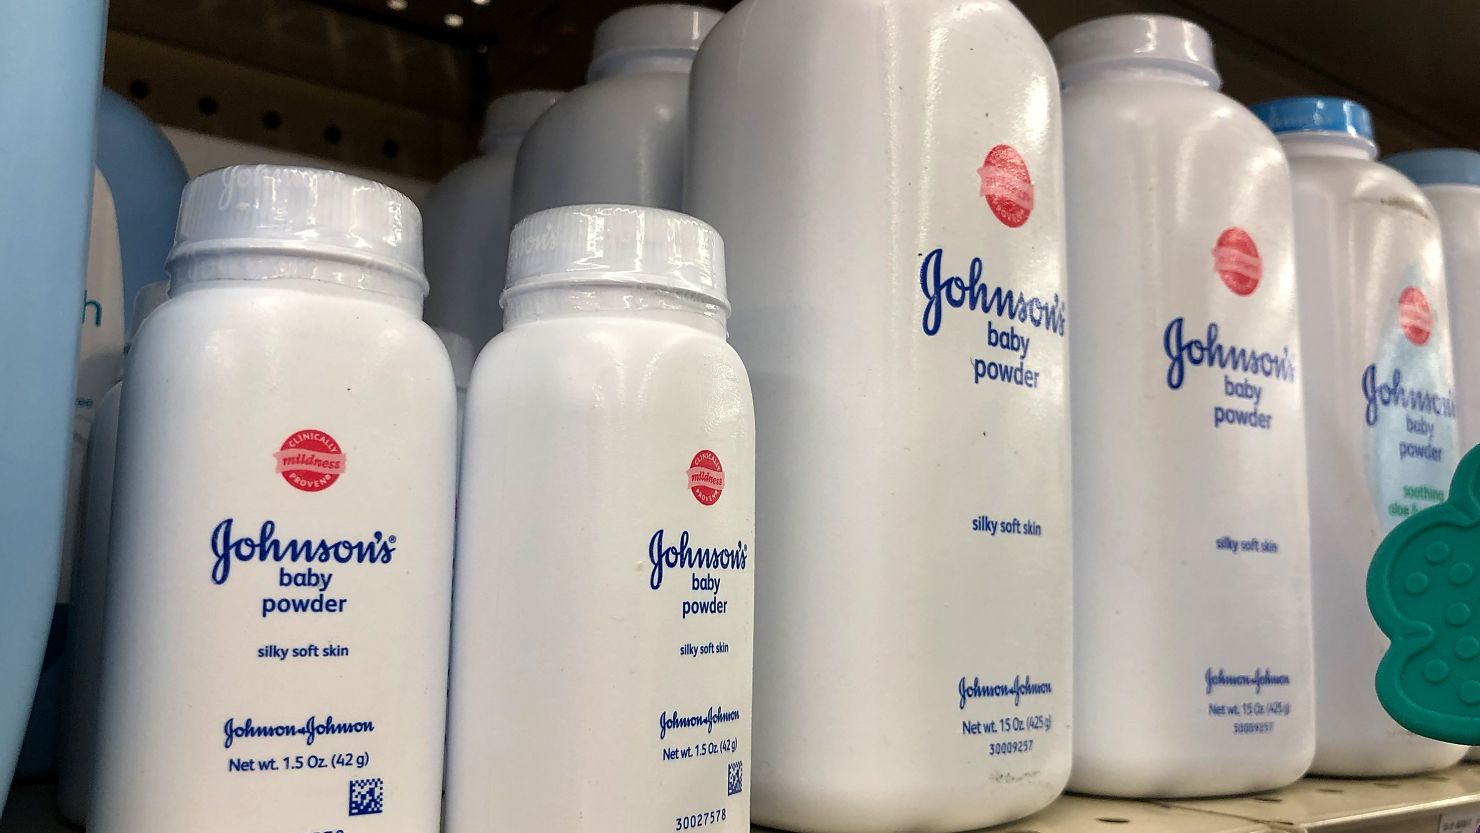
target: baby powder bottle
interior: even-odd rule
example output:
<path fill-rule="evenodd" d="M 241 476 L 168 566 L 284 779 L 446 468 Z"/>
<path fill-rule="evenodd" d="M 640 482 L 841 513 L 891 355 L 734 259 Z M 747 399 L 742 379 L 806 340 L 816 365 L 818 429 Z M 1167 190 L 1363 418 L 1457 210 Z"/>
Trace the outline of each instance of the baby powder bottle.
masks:
<path fill-rule="evenodd" d="M 504 95 L 488 104 L 478 156 L 453 170 L 432 188 L 425 201 L 424 217 L 426 270 L 431 289 L 427 297 L 425 319 L 436 328 L 461 334 L 480 348 L 501 329 L 502 316 L 497 302 L 503 286 L 511 221 L 509 216 L 515 160 L 526 131 L 563 93 L 551 90 L 531 90 Z"/>
<path fill-rule="evenodd" d="M 59 743 L 57 796 L 61 814 L 75 824 L 84 825 L 92 784 L 92 771 L 96 754 L 96 730 L 98 703 L 98 680 L 102 666 L 103 623 L 121 385 L 121 377 L 99 401 L 86 449 L 84 465 L 83 521 L 78 556 L 72 572 L 71 601 L 68 607 L 68 701 Z M 169 281 L 159 281 L 143 286 L 134 299 L 130 342 L 147 316 L 168 298 Z"/>
<path fill-rule="evenodd" d="M 36 690 L 56 597 L 79 329 L 78 301 L 84 292 L 98 89 L 107 4 L 98 0 L 53 0 L 43 3 L 5 3 L 0 9 L 0 140 L 0 229 L 0 261 L 5 265 L 0 287 L 0 389 L 7 393 L 0 416 L 0 579 L 0 793 L 7 794 Z"/>
<path fill-rule="evenodd" d="M 419 214 L 408 198 L 382 185 L 331 171 L 263 165 L 225 168 L 196 178 L 187 186 L 169 266 L 172 298 L 154 313 L 131 350 L 121 405 L 95 785 L 88 821 L 91 833 L 319 831 L 429 833 L 438 830 L 450 609 L 456 399 L 447 353 L 420 315 L 424 295 Z"/>
<path fill-rule="evenodd" d="M 1457 448 L 1460 454 L 1480 443 L 1480 151 L 1450 148 L 1405 152 L 1382 160 L 1418 185 L 1434 209 L 1441 227 L 1451 320 L 1457 323 L 1450 331 L 1456 375 L 1461 381 L 1456 390 L 1456 398 L 1460 443 Z"/>
<path fill-rule="evenodd" d="M 688 206 L 725 236 L 731 261 L 734 343 L 754 376 L 758 425 L 759 567 L 753 811 L 757 825 L 823 833 L 935 833 L 973 829 L 1024 816 L 1048 804 L 1064 786 L 1070 761 L 1070 536 L 1066 294 L 1058 82 L 1047 49 L 1023 16 L 1007 2 L 958 3 L 947 0 L 745 0 L 712 32 L 693 70 Z"/>
<path fill-rule="evenodd" d="M 1288 166 L 1273 135 L 1246 109 L 1217 92 L 1220 82 L 1207 32 L 1186 21 L 1165 16 L 1131 15 L 1098 19 L 1068 29 L 1050 42 L 1063 82 L 1071 292 L 1079 314 L 1073 344 L 1076 684 L 1074 768 L 1069 787 L 1079 792 L 1130 797 L 1179 797 L 1241 793 L 1285 785 L 1303 775 L 1313 751 L 1309 533 L 1302 382 L 1309 377 L 1300 361 Z"/>
<path fill-rule="evenodd" d="M 515 221 L 544 208 L 583 203 L 622 203 L 678 210 L 682 200 L 689 74 L 697 50 L 722 13 L 697 6 L 670 4 L 627 8 L 604 21 L 596 31 L 593 57 L 588 72 L 588 84 L 567 94 L 534 124 L 520 148 L 514 181 L 512 217 Z"/>
<path fill-rule="evenodd" d="M 1420 186 L 1436 212 L 1441 226 L 1447 288 L 1451 305 L 1451 319 L 1461 324 L 1450 331 L 1457 379 L 1480 380 L 1480 340 L 1473 331 L 1474 322 L 1480 322 L 1480 151 L 1450 148 L 1405 152 L 1382 160 Z M 1461 382 L 1456 393 L 1460 453 L 1480 443 L 1480 381 L 1473 383 Z M 1480 761 L 1480 747 L 1474 747 L 1466 756 L 1467 760 Z"/>
<path fill-rule="evenodd" d="M 754 419 L 746 370 L 727 342 L 724 249 L 713 228 L 679 213 L 631 206 L 591 205 L 544 210 L 518 223 L 511 239 L 504 329 L 477 362 L 469 396 L 460 499 L 445 829 L 449 833 L 550 830 L 566 833 L 708 829 L 749 833 L 754 539 Z"/>
<path fill-rule="evenodd" d="M 1444 499 L 1462 449 L 1458 443 L 1454 398 L 1455 387 L 1439 223 L 1432 206 L 1412 182 L 1377 161 L 1371 116 L 1361 104 L 1340 98 L 1298 97 L 1261 103 L 1253 109 L 1275 132 L 1289 157 L 1295 192 L 1295 224 L 1309 421 L 1310 499 L 1317 686 L 1315 774 L 1370 777 L 1416 773 L 1450 766 L 1464 754 L 1464 748 L 1415 735 L 1392 721 L 1376 697 L 1372 679 L 1388 642 L 1373 620 L 1366 602 L 1367 575 L 1372 556 L 1384 535 L 1410 514 Z"/>

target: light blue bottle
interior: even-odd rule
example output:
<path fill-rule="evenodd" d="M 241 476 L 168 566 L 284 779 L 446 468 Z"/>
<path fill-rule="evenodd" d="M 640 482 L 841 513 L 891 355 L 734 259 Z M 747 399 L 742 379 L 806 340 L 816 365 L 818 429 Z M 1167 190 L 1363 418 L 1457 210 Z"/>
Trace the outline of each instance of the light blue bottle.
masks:
<path fill-rule="evenodd" d="M 47 775 L 56 769 L 62 721 L 66 720 L 67 616 L 71 571 L 80 540 L 82 464 L 94 410 L 120 373 L 125 334 L 132 325 L 132 300 L 144 285 L 164 279 L 163 264 L 171 246 L 186 174 L 177 152 L 151 120 L 129 101 L 104 88 L 98 102 L 95 188 L 91 248 L 81 316 L 82 323 L 71 463 L 60 558 L 62 579 L 32 712 L 16 769 L 21 778 Z"/>
<path fill-rule="evenodd" d="M 44 2 L 0 2 L 0 358 L 0 526 L 0 749 L 0 790 L 8 790 L 42 658 L 57 585 L 65 482 L 74 403 L 74 380 L 87 245 L 96 113 L 106 10 L 105 0 L 48 0 Z"/>
<path fill-rule="evenodd" d="M 174 240 L 182 191 L 189 177 L 175 149 L 152 121 L 123 97 L 104 88 L 99 103 L 96 163 L 111 191 L 117 207 L 123 269 L 126 329 L 134 327 L 132 301 L 146 284 L 165 279 L 163 265 Z"/>

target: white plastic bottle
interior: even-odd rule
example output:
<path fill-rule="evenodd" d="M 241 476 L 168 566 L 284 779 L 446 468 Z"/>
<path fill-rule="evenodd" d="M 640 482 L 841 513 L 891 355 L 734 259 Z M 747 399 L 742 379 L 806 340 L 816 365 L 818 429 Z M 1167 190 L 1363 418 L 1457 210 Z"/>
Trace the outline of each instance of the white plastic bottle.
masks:
<path fill-rule="evenodd" d="M 1384 163 L 1398 170 L 1419 186 L 1433 207 L 1440 223 L 1451 321 L 1457 322 L 1450 332 L 1456 379 L 1474 381 L 1457 385 L 1456 398 L 1461 452 L 1480 444 L 1480 152 L 1470 149 L 1447 148 L 1406 152 L 1385 158 Z"/>
<path fill-rule="evenodd" d="M 558 206 L 595 203 L 618 203 L 678 210 L 682 203 L 689 75 L 696 51 L 722 13 L 697 6 L 669 4 L 634 7 L 616 13 L 598 26 L 587 85 L 568 93 L 537 121 L 520 147 L 514 182 L 512 218 L 515 222 L 537 211 Z"/>
<path fill-rule="evenodd" d="M 501 330 L 502 315 L 497 302 L 503 287 L 509 235 L 512 225 L 509 214 L 517 151 L 527 130 L 563 93 L 551 90 L 529 90 L 501 96 L 488 105 L 478 157 L 464 163 L 445 176 L 429 193 L 424 203 L 425 261 L 430 290 L 426 303 L 425 318 L 433 327 L 457 333 L 470 340 L 477 351 Z"/>
<path fill-rule="evenodd" d="M 1404 152 L 1382 160 L 1418 184 L 1436 211 L 1441 226 L 1446 278 L 1452 320 L 1461 324 L 1450 331 L 1456 379 L 1480 380 L 1480 333 L 1475 330 L 1474 322 L 1480 322 L 1480 152 L 1470 149 L 1446 148 Z M 1480 444 L 1480 383 L 1460 384 L 1456 391 L 1460 452 Z M 1480 761 L 1480 747 L 1472 747 L 1465 760 Z"/>
<path fill-rule="evenodd" d="M 1063 80 L 1070 284 L 1077 317 L 1073 345 L 1076 685 L 1074 766 L 1071 790 L 1115 796 L 1174 797 L 1239 793 L 1285 785 L 1301 777 L 1312 758 L 1313 740 L 1309 536 L 1302 382 L 1309 376 L 1300 359 L 1288 164 L 1271 132 L 1243 107 L 1217 92 L 1220 82 L 1207 32 L 1181 19 L 1146 14 L 1100 18 L 1068 29 L 1050 41 Z"/>
<path fill-rule="evenodd" d="M 832 833 L 966 830 L 1024 816 L 1050 803 L 1067 780 L 1070 754 L 1070 535 L 1067 342 L 1060 129 L 1056 73 L 1044 44 L 1015 7 L 998 0 L 964 5 L 953 0 L 745 0 L 721 21 L 702 48 L 693 76 L 688 207 L 726 238 L 735 311 L 731 337 L 753 376 L 761 441 L 758 465 L 758 592 L 754 817 L 764 827 Z"/>
<path fill-rule="evenodd" d="M 432 833 L 438 829 L 444 728 L 456 453 L 454 386 L 445 349 L 420 318 L 423 294 L 419 215 L 409 199 L 382 185 L 331 171 L 275 166 L 238 166 L 199 176 L 187 186 L 169 267 L 172 298 L 155 312 L 131 349 L 121 408 L 97 763 L 89 829 L 95 833 L 318 831 Z"/>
<path fill-rule="evenodd" d="M 749 833 L 750 692 L 754 588 L 754 419 L 746 370 L 725 340 L 726 300 L 723 246 L 711 227 L 673 211 L 595 204 L 550 210 L 526 218 L 514 230 L 504 303 L 507 327 L 479 357 L 470 391 L 460 499 L 445 831 L 449 833 L 550 830 L 565 833 L 707 829 Z"/>
<path fill-rule="evenodd" d="M 1415 735 L 1392 721 L 1377 699 L 1371 679 L 1388 644 L 1365 604 L 1368 567 L 1381 538 L 1405 517 L 1444 498 L 1459 456 L 1454 401 L 1455 387 L 1439 223 L 1432 206 L 1413 183 L 1377 161 L 1371 116 L 1360 104 L 1340 98 L 1302 97 L 1264 102 L 1253 109 L 1277 134 L 1290 160 L 1295 193 L 1295 225 L 1310 433 L 1309 460 L 1317 686 L 1315 774 L 1368 777 L 1417 773 L 1452 765 L 1464 755 L 1464 748 Z"/>
<path fill-rule="evenodd" d="M 73 566 L 68 611 L 68 700 L 59 740 L 57 796 L 61 815 L 77 824 L 85 826 L 95 760 L 104 620 L 116 453 L 123 366 L 119 366 L 117 379 L 96 404 L 83 464 L 83 515 L 77 559 Z M 144 320 L 168 298 L 169 281 L 159 281 L 144 285 L 134 298 L 130 344 Z"/>

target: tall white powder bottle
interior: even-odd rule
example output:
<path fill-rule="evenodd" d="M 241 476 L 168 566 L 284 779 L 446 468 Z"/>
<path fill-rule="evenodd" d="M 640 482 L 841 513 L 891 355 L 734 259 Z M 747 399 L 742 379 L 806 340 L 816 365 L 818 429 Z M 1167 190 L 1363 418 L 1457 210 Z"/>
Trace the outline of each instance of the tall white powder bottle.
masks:
<path fill-rule="evenodd" d="M 1309 451 L 1317 687 L 1316 750 L 1312 771 L 1324 775 L 1369 776 L 1408 774 L 1451 766 L 1464 754 L 1464 748 L 1415 735 L 1392 720 L 1378 700 L 1371 680 L 1388 642 L 1371 617 L 1366 601 L 1367 573 L 1378 543 L 1404 518 L 1443 499 L 1459 457 L 1450 324 L 1438 217 L 1416 185 L 1377 161 L 1371 116 L 1363 106 L 1341 98 L 1301 97 L 1261 103 L 1253 109 L 1276 132 L 1290 160 L 1295 189 L 1295 221 L 1310 432 Z"/>
<path fill-rule="evenodd" d="M 500 96 L 488 104 L 478 156 L 448 173 L 428 194 L 424 204 L 425 260 L 430 289 L 426 302 L 425 319 L 440 331 L 455 333 L 467 339 L 476 351 L 501 330 L 502 316 L 498 300 L 503 289 L 508 242 L 512 224 L 510 216 L 515 161 L 527 129 L 564 94 L 553 90 L 528 90 Z"/>
<path fill-rule="evenodd" d="M 755 574 L 761 562 L 755 546 L 754 422 L 747 372 L 727 342 L 724 250 L 713 228 L 678 213 L 638 207 L 597 205 L 550 209 L 521 221 L 512 236 L 505 329 L 480 355 L 469 392 L 460 500 L 445 831 L 449 833 L 556 830 L 566 833 L 708 829 L 749 833 L 752 635 Z"/>
<path fill-rule="evenodd" d="M 88 828 L 96 833 L 155 833 L 203 829 L 232 833 L 341 829 L 355 833 L 434 833 L 438 828 L 443 750 L 456 453 L 455 392 L 446 350 L 420 316 L 423 295 L 419 214 L 408 199 L 383 185 L 325 170 L 244 165 L 204 174 L 187 186 L 169 267 L 173 297 L 155 312 L 131 350 L 121 410 L 96 780 Z"/>
<path fill-rule="evenodd" d="M 1449 330 L 1457 383 L 1456 394 L 1461 453 L 1480 443 L 1480 152 L 1469 149 L 1447 148 L 1406 152 L 1385 158 L 1383 162 L 1399 171 L 1419 186 L 1433 207 L 1441 227 L 1446 280 L 1452 326 Z"/>
<path fill-rule="evenodd" d="M 1058 81 L 1045 45 L 1017 10 L 1001 0 L 967 4 L 942 0 L 745 0 L 714 28 L 695 63 L 692 91 L 688 210 L 717 226 L 730 252 L 733 339 L 755 384 L 759 452 L 757 669 L 753 813 L 758 824 L 782 829 L 844 833 L 966 830 L 1024 816 L 1048 804 L 1064 786 L 1070 761 L 1070 535 L 1066 309 Z"/>
<path fill-rule="evenodd" d="M 678 210 L 682 201 L 690 69 L 699 46 L 722 13 L 689 4 L 642 5 L 618 12 L 598 26 L 587 84 L 566 95 L 537 120 L 520 147 L 514 181 L 512 217 L 515 222 L 537 211 L 560 206 L 587 203 L 618 203 Z"/>
<path fill-rule="evenodd" d="M 1289 169 L 1275 136 L 1246 109 L 1221 94 L 1209 37 L 1201 28 L 1173 17 L 1134 15 L 1093 20 L 1062 32 L 1050 42 L 1063 79 L 1071 289 L 1077 314 L 1073 350 L 1076 681 L 1074 769 L 1070 788 L 1099 795 L 1172 797 L 1238 793 L 1284 785 L 1302 776 L 1312 757 L 1314 734 L 1305 422 L 1301 383 L 1312 375 L 1300 360 Z"/>
<path fill-rule="evenodd" d="M 1460 454 L 1480 443 L 1480 325 L 1480 240 L 1480 153 L 1472 149 L 1444 148 L 1406 152 L 1382 160 L 1420 186 L 1437 213 L 1442 232 L 1446 279 L 1452 321 L 1458 324 L 1450 330 L 1456 377 L 1460 381 L 1456 390 Z M 1480 747 L 1474 747 L 1466 756 L 1467 760 L 1480 761 Z"/>
<path fill-rule="evenodd" d="M 104 623 L 104 610 L 112 516 L 112 504 L 123 368 L 119 366 L 119 378 L 98 401 L 83 461 L 82 523 L 79 548 L 71 579 L 71 602 L 68 608 L 69 655 L 68 699 L 59 742 L 57 795 L 59 812 L 70 821 L 85 825 L 97 750 L 96 739 Z M 134 298 L 130 343 L 145 319 L 168 298 L 168 280 L 145 284 Z"/>

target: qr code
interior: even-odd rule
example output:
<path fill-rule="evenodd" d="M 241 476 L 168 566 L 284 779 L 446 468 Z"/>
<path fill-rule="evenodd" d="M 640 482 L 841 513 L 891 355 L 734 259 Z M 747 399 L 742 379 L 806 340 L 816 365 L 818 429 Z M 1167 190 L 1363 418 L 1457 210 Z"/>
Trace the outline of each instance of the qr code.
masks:
<path fill-rule="evenodd" d="M 728 768 L 728 795 L 732 796 L 740 794 L 743 790 L 743 763 L 739 761 L 729 763 Z"/>
<path fill-rule="evenodd" d="M 348 815 L 353 816 L 377 814 L 384 812 L 384 788 L 383 779 L 378 778 L 350 780 L 349 784 Z"/>

